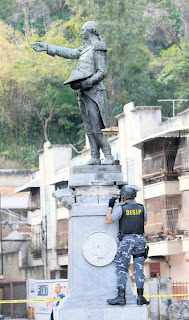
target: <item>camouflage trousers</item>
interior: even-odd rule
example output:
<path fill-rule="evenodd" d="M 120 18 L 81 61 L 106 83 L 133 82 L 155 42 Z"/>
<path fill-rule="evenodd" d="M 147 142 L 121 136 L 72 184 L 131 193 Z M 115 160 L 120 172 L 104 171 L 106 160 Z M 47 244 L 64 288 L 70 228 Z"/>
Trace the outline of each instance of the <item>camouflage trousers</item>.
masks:
<path fill-rule="evenodd" d="M 135 255 L 140 253 L 144 253 L 146 241 L 143 235 L 133 234 L 129 234 L 125 236 L 124 235 L 123 240 L 119 242 L 118 249 L 115 259 L 116 268 L 117 280 L 117 287 L 121 288 L 126 289 L 126 282 L 129 270 L 131 255 Z M 143 270 L 144 268 L 144 262 L 145 260 L 143 255 L 142 257 L 138 257 L 133 259 L 134 269 L 134 273 L 136 285 L 138 289 L 142 289 L 144 285 L 145 278 Z"/>

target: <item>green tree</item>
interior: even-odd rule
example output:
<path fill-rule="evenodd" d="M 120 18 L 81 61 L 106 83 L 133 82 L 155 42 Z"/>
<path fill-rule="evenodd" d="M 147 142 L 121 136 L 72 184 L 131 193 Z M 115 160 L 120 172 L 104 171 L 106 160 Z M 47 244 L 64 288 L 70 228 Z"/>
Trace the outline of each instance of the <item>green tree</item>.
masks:
<path fill-rule="evenodd" d="M 52 22 L 61 19 L 64 21 L 68 21 L 70 17 L 70 11 L 64 0 L 12 0 L 8 1 L 0 1 L 0 19 L 1 19 L 21 32 L 27 37 L 31 33 L 36 30 L 39 35 L 42 36 L 50 29 Z"/>
<path fill-rule="evenodd" d="M 25 38 L 11 28 L 0 22 L 1 32 L 0 38 L 2 45 L 0 49 L 1 62 L 0 75 L 0 89 L 1 127 L 0 129 L 3 133 L 3 140 L 7 145 L 7 137 L 10 141 L 14 141 L 15 145 L 20 147 L 26 144 L 31 145 L 35 144 L 38 149 L 45 140 L 50 139 L 52 143 L 75 143 L 79 141 L 84 134 L 84 129 L 81 130 L 81 119 L 77 104 L 76 95 L 74 91 L 62 85 L 71 72 L 71 64 L 60 58 L 53 58 L 43 53 L 37 54 L 29 48 Z M 48 43 L 53 43 L 54 40 L 57 44 L 68 46 L 68 42 L 64 35 L 62 28 L 62 24 L 55 25 L 43 40 Z M 36 40 L 37 36 L 33 34 L 31 42 Z"/>
<path fill-rule="evenodd" d="M 19 2 L 19 0 L 11 0 L 9 1 L 1 1 L 0 4 L 0 19 L 6 21 L 6 22 L 10 22 L 11 21 L 11 17 L 12 17 L 16 9 Z"/>
<path fill-rule="evenodd" d="M 85 0 L 81 2 L 77 0 L 72 1 L 67 0 L 68 3 L 74 12 L 78 13 L 77 18 L 82 21 L 82 17 L 86 18 L 83 20 L 94 20 L 99 24 L 101 32 L 108 46 L 108 75 L 106 83 L 108 90 L 111 119 L 111 124 L 114 124 L 114 115 L 122 110 L 124 104 L 132 100 L 137 104 L 149 104 L 153 100 L 153 96 L 156 90 L 155 84 L 148 67 L 152 56 L 147 47 L 145 38 L 143 16 L 147 1 L 143 0 L 136 1 L 132 0 L 122 0 L 116 1 L 100 0 L 92 1 Z"/>
<path fill-rule="evenodd" d="M 177 46 L 173 46 L 170 48 L 162 52 L 161 57 L 161 61 L 162 69 L 158 76 L 157 80 L 166 87 L 172 88 L 172 91 L 170 90 L 168 98 L 183 99 L 189 99 L 189 44 L 183 41 L 181 44 L 182 48 L 182 51 L 179 50 Z M 183 103 L 181 104 L 177 104 L 177 112 L 181 111 L 187 107 L 188 103 Z"/>

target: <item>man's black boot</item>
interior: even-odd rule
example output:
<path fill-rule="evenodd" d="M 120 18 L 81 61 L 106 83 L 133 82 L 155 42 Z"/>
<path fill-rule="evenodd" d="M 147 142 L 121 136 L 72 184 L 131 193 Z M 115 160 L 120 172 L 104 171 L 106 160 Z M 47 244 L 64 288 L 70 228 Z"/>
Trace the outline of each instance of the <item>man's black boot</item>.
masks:
<path fill-rule="evenodd" d="M 138 293 L 137 300 L 137 305 L 141 305 L 146 304 L 147 306 L 150 302 L 146 300 L 144 296 L 143 295 L 143 289 L 137 289 L 137 295 Z"/>
<path fill-rule="evenodd" d="M 125 289 L 121 288 L 118 288 L 118 295 L 117 297 L 113 299 L 109 299 L 107 300 L 108 304 L 113 305 L 124 305 L 126 304 L 125 293 Z"/>

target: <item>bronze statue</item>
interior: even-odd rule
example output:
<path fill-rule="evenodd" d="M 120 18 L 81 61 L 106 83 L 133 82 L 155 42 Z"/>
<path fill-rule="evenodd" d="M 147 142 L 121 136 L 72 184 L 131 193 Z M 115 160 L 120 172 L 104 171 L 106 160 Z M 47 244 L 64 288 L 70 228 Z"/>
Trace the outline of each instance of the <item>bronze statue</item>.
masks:
<path fill-rule="evenodd" d="M 64 81 L 64 85 L 70 85 L 72 89 L 77 92 L 79 106 L 82 118 L 89 141 L 91 153 L 91 158 L 87 163 L 87 165 L 101 165 L 100 156 L 100 149 L 103 151 L 105 158 L 101 163 L 105 165 L 113 165 L 113 160 L 110 145 L 106 138 L 103 134 L 101 130 L 109 125 L 108 106 L 105 88 L 102 81 L 107 75 L 106 59 L 107 57 L 107 48 L 105 43 L 99 32 L 97 24 L 91 20 L 83 24 L 81 33 L 82 37 L 85 42 L 84 45 L 76 49 L 67 48 L 53 45 L 49 45 L 41 42 L 32 43 L 31 46 L 37 52 L 45 51 L 52 56 L 58 55 L 67 59 L 79 59 L 76 69 L 71 74 L 68 80 Z"/>

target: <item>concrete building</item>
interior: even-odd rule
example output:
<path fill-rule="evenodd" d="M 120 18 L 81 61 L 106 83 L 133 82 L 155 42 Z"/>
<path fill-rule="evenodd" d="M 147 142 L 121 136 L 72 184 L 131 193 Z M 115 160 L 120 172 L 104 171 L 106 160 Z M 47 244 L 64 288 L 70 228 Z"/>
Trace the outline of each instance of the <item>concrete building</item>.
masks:
<path fill-rule="evenodd" d="M 30 250 L 31 236 L 30 214 L 28 208 L 29 196 L 29 192 L 19 193 L 15 193 L 15 190 L 24 183 L 29 182 L 32 178 L 32 171 L 28 170 L 23 170 L 1 169 L 0 172 L 0 191 L 1 203 L 0 218 L 1 222 L 0 229 L 0 240 L 1 244 L 0 249 L 0 271 L 1 279 L 9 280 L 22 279 L 26 279 L 29 271 L 25 269 L 28 257 L 28 251 Z"/>
<path fill-rule="evenodd" d="M 146 277 L 170 276 L 175 281 L 187 280 L 189 276 L 189 219 L 188 215 L 189 201 L 189 109 L 166 121 L 162 121 L 161 106 L 141 106 L 135 107 L 132 102 L 124 106 L 123 113 L 117 116 L 118 128 L 106 132 L 110 137 L 110 142 L 115 160 L 119 160 L 122 167 L 123 176 L 125 181 L 132 185 L 138 186 L 140 190 L 137 196 L 138 201 L 145 204 L 148 210 L 148 224 L 146 228 L 146 235 L 150 246 L 149 257 L 146 263 Z M 51 145 L 48 141 L 39 153 L 39 174 L 32 180 L 16 190 L 20 192 L 30 191 L 30 202 L 32 233 L 32 246 L 36 250 L 36 254 L 30 262 L 30 266 L 43 266 L 44 277 L 51 278 L 67 277 L 67 242 L 68 210 L 65 206 L 64 199 L 61 195 L 61 188 L 67 188 L 71 167 L 75 165 L 84 165 L 91 155 L 87 146 L 83 152 L 72 158 L 72 145 Z M 56 193 L 57 201 L 52 195 Z"/>
<path fill-rule="evenodd" d="M 132 102 L 124 107 L 124 111 L 121 115 L 117 116 L 119 128 L 120 152 L 121 150 L 120 158 L 126 181 L 130 184 L 139 185 L 141 190 L 138 195 L 138 201 L 142 201 L 146 205 L 148 212 L 148 224 L 146 228 L 146 234 L 150 248 L 149 255 L 146 265 L 146 276 L 151 277 L 166 276 L 171 277 L 173 281 L 187 281 L 189 277 L 189 214 L 188 216 L 189 205 L 189 109 L 180 113 L 175 117 L 162 122 L 161 107 L 150 107 L 146 106 L 135 107 Z"/>

